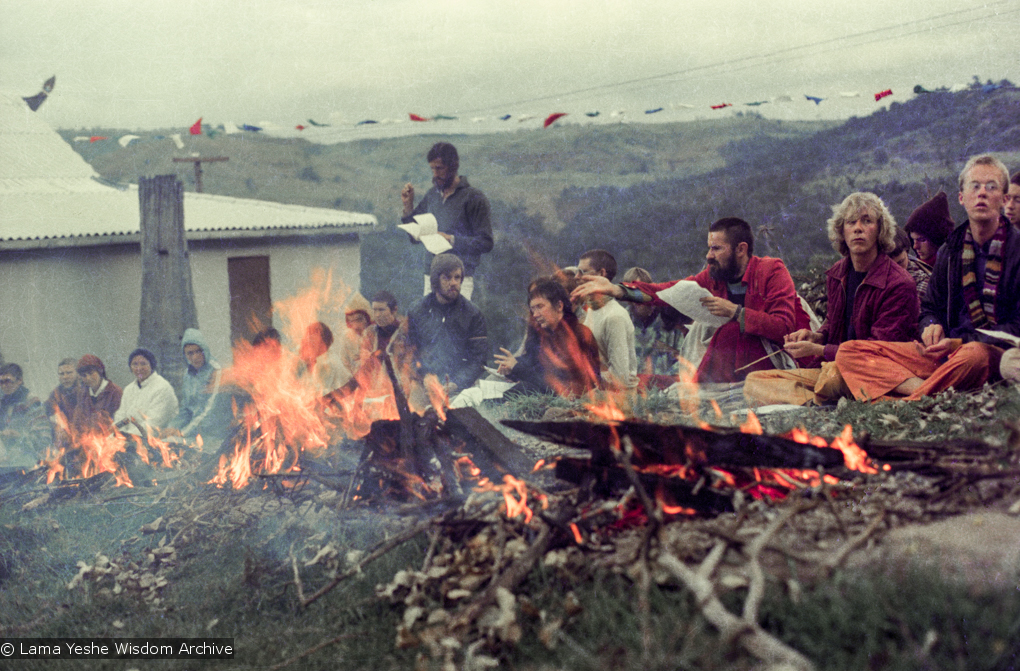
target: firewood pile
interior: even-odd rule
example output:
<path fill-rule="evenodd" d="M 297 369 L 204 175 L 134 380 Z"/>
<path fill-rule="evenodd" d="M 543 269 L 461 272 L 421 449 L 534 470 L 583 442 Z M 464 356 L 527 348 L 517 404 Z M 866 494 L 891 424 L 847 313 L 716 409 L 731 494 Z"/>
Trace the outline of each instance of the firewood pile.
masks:
<path fill-rule="evenodd" d="M 25 510 L 141 495 L 162 503 L 163 514 L 144 523 L 125 544 L 142 552 L 107 553 L 81 564 L 68 589 L 89 589 L 107 599 L 138 599 L 158 610 L 181 562 L 195 561 L 217 543 L 237 541 L 271 518 L 275 534 L 293 539 L 280 566 L 299 614 L 364 572 L 365 567 L 412 540 L 427 548 L 421 564 L 404 568 L 376 587 L 376 595 L 395 609 L 394 646 L 417 649 L 422 667 L 438 661 L 444 669 L 492 669 L 526 638 L 534 637 L 549 649 L 564 645 L 581 657 L 592 655 L 568 633 L 585 611 L 572 590 L 609 570 L 632 579 L 646 653 L 651 644 L 649 592 L 652 585 L 692 591 L 704 618 L 731 644 L 764 661 L 811 669 L 811 661 L 761 628 L 758 613 L 766 587 L 781 587 L 795 601 L 803 583 L 837 571 L 852 553 L 881 543 L 883 535 L 899 525 L 941 519 L 979 506 L 1007 508 L 1020 497 L 1020 431 L 997 447 L 972 439 L 937 443 L 858 439 L 869 468 L 852 467 L 845 453 L 830 446 L 838 436 L 791 441 L 788 437 L 741 433 L 730 427 L 682 426 L 582 417 L 560 422 L 511 422 L 502 431 L 472 410 L 452 412 L 416 433 L 428 441 L 427 451 L 394 424 L 381 423 L 362 442 L 344 447 L 358 464 L 344 471 L 327 459 L 312 460 L 294 472 L 255 479 L 245 490 L 208 485 L 208 463 L 184 457 L 177 476 L 156 487 L 123 492 L 108 476 L 63 495 L 70 485 L 11 478 L 0 485 L 0 504 L 19 503 Z M 386 538 L 373 546 L 350 548 L 321 530 L 368 517 L 386 529 Z M 541 607 L 528 589 L 529 576 L 538 567 L 560 587 Z M 527 434 L 557 444 L 559 456 L 539 462 Z M 721 598 L 732 591 L 741 595 L 740 611 L 728 609 Z M 258 586 L 260 566 L 243 578 Z M 414 493 L 407 484 L 417 476 L 425 485 Z"/>

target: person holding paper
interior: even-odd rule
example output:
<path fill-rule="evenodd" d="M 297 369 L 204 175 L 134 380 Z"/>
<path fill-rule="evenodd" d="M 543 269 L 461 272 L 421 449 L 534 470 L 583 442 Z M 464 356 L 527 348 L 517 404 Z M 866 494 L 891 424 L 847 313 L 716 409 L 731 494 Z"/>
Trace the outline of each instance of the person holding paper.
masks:
<path fill-rule="evenodd" d="M 1009 182 L 1009 172 L 1002 162 L 989 154 L 970 158 L 958 178 L 959 200 L 969 218 L 950 234 L 940 249 L 920 311 L 920 343 L 857 341 L 844 343 L 838 350 L 835 362 L 850 391 L 858 400 L 888 398 L 914 400 L 952 388 L 959 390 L 974 389 L 999 378 L 999 365 L 1003 350 L 994 344 L 1001 341 L 981 330 L 992 330 L 1020 336 L 1020 232 L 1001 213 Z"/>
<path fill-rule="evenodd" d="M 745 380 L 744 395 L 751 405 L 823 403 L 847 393 L 838 374 L 835 362 L 838 350 L 852 340 L 910 341 L 916 330 L 919 307 L 917 286 L 910 274 L 888 254 L 896 247 L 896 222 L 881 199 L 873 193 L 858 192 L 850 195 L 833 208 L 833 215 L 828 221 L 828 235 L 833 248 L 843 257 L 826 271 L 826 284 L 828 312 L 826 321 L 817 332 L 802 328 L 787 336 L 784 348 L 803 366 L 795 370 L 760 371 L 749 374 Z"/>
<path fill-rule="evenodd" d="M 517 357 L 504 347 L 494 358 L 498 366 L 497 373 L 520 383 L 521 390 L 554 393 L 567 397 L 577 397 L 597 388 L 599 383 L 599 348 L 591 331 L 578 321 L 570 306 L 570 298 L 562 284 L 552 278 L 540 278 L 529 285 L 529 304 L 530 318 L 523 352 Z"/>
<path fill-rule="evenodd" d="M 415 188 L 408 182 L 401 191 L 403 209 L 402 224 L 416 223 L 425 227 L 422 233 L 427 233 L 434 224 L 437 233 L 450 245 L 450 252 L 460 258 L 464 265 L 464 276 L 460 294 L 469 300 L 473 293 L 475 271 L 483 254 L 492 251 L 493 241 L 489 202 L 483 193 L 469 184 L 466 177 L 459 174 L 459 154 L 451 143 L 439 142 L 431 147 L 426 157 L 433 174 L 433 186 L 415 206 Z M 435 254 L 426 249 L 424 264 L 424 296 L 432 293 L 429 268 Z M 433 225 L 430 217 L 416 222 L 416 216 L 430 214 L 435 220 Z M 412 234 L 412 241 L 416 243 L 423 241 Z"/>
<path fill-rule="evenodd" d="M 792 361 L 782 356 L 781 345 L 787 335 L 808 322 L 807 315 L 798 309 L 799 303 L 792 278 L 781 259 L 753 256 L 754 237 L 749 224 L 739 218 L 727 217 L 714 222 L 709 229 L 705 269 L 686 280 L 709 292 L 697 301 L 720 324 L 709 342 L 695 377 L 698 382 L 727 383 L 743 381 L 750 371 L 792 366 Z M 693 313 L 664 300 L 659 293 L 678 284 L 678 280 L 662 283 L 628 282 L 617 286 L 605 278 L 586 276 L 587 282 L 573 291 L 574 298 L 600 293 L 624 300 L 674 307 L 684 314 L 695 317 Z"/>

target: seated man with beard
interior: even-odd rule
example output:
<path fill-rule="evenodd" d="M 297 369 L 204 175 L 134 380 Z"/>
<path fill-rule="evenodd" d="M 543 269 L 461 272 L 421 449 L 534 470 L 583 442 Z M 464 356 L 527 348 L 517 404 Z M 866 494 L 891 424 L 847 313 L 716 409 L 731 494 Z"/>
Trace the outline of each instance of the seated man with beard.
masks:
<path fill-rule="evenodd" d="M 707 267 L 698 274 L 687 278 L 712 293 L 700 301 L 713 315 L 729 319 L 713 333 L 696 375 L 697 382 L 722 383 L 741 382 L 751 371 L 793 366 L 781 349 L 785 337 L 807 322 L 807 316 L 800 308 L 792 277 L 780 259 L 753 256 L 754 238 L 748 223 L 734 216 L 715 221 L 710 227 L 708 237 Z M 604 277 L 585 276 L 586 282 L 573 291 L 574 298 L 600 293 L 623 300 L 669 307 L 657 294 L 675 284 L 678 280 L 662 283 L 628 282 L 617 286 Z"/>
<path fill-rule="evenodd" d="M 499 373 L 512 380 L 520 382 L 522 390 L 558 394 L 569 397 L 575 397 L 596 389 L 599 379 L 599 349 L 591 331 L 579 321 L 570 307 L 570 299 L 563 285 L 550 278 L 544 278 L 534 281 L 529 288 L 529 309 L 531 314 L 523 352 L 519 358 L 503 347 L 495 357 Z"/>

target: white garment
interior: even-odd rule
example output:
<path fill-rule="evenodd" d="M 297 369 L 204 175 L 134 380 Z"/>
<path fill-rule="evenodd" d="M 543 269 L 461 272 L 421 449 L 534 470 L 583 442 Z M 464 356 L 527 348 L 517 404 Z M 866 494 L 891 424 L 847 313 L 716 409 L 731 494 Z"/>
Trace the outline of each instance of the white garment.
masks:
<path fill-rule="evenodd" d="M 132 418 L 144 426 L 159 428 L 165 427 L 178 414 L 179 408 L 178 400 L 172 387 L 168 381 L 155 371 L 140 385 L 136 380 L 124 388 L 120 405 L 113 418 L 115 425 L 123 420 Z M 121 428 L 123 432 L 141 435 L 133 423 L 129 423 Z"/>
<path fill-rule="evenodd" d="M 602 377 L 616 386 L 633 389 L 638 383 L 634 325 L 629 312 L 615 299 L 611 299 L 599 309 L 587 309 L 583 323 L 590 329 L 598 345 L 603 372 Z"/>

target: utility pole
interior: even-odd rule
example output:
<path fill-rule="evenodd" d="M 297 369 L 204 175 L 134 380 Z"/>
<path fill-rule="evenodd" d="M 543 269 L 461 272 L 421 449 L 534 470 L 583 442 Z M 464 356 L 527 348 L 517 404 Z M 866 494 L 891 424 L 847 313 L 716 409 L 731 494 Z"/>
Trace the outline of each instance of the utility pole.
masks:
<path fill-rule="evenodd" d="M 174 158 L 171 160 L 176 163 L 193 163 L 194 169 L 196 192 L 203 193 L 202 175 L 203 171 L 200 165 L 204 162 L 225 162 L 229 160 L 229 157 L 196 157 Z"/>
<path fill-rule="evenodd" d="M 139 178 L 139 189 L 142 275 L 139 345 L 149 348 L 156 354 L 161 372 L 178 390 L 182 382 L 185 363 L 181 348 L 181 339 L 186 328 L 199 326 L 192 285 L 192 276 L 184 227 L 183 190 L 180 180 L 174 175 L 163 175 L 150 178 Z"/>

